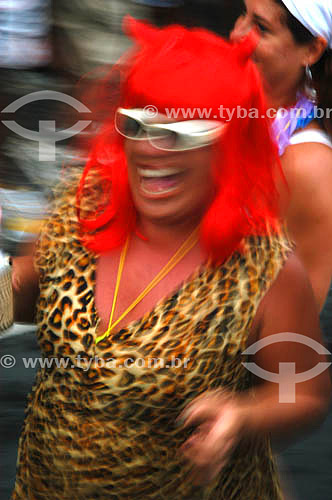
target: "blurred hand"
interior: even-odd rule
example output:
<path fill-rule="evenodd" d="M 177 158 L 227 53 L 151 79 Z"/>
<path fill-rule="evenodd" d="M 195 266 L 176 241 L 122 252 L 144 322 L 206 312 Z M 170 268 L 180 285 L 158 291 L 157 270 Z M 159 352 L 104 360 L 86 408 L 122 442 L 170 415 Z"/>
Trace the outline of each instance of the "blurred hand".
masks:
<path fill-rule="evenodd" d="M 180 421 L 184 421 L 183 427 L 197 426 L 197 429 L 187 441 L 182 445 L 181 450 L 185 457 L 192 463 L 193 467 L 192 475 L 195 484 L 207 483 L 213 479 L 227 463 L 234 448 L 243 435 L 245 426 L 245 419 L 243 409 L 238 400 L 226 392 L 218 391 L 207 392 L 195 399 L 184 411 L 179 418 Z"/>

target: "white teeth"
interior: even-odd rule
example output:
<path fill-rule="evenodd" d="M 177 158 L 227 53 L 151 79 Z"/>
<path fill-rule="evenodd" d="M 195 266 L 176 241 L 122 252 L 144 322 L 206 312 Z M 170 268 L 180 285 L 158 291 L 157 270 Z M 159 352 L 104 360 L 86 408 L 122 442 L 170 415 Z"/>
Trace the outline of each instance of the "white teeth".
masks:
<path fill-rule="evenodd" d="M 182 169 L 168 168 L 170 169 L 148 169 L 138 168 L 138 172 L 140 176 L 145 177 L 164 177 L 174 175 L 180 173 L 184 172 L 183 171 Z"/>
<path fill-rule="evenodd" d="M 174 186 L 174 187 L 162 190 L 156 191 L 154 191 L 148 190 L 142 187 L 142 191 L 148 194 L 155 194 L 159 195 L 171 192 L 177 189 L 177 186 Z"/>

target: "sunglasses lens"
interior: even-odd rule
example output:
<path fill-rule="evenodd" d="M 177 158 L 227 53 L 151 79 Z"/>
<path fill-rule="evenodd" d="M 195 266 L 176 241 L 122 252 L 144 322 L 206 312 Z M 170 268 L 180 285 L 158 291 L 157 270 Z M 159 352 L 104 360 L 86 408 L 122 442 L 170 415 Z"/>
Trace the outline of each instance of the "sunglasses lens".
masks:
<path fill-rule="evenodd" d="M 149 131 L 149 138 L 152 144 L 157 148 L 163 150 L 170 150 L 170 151 L 178 149 L 179 145 L 179 134 L 175 132 L 169 130 L 161 129 L 154 129 L 153 131 Z"/>
<path fill-rule="evenodd" d="M 124 135 L 125 137 L 134 138 L 138 136 L 141 128 L 140 124 L 134 119 L 130 117 L 117 113 L 115 122 L 116 128 L 120 134 Z"/>

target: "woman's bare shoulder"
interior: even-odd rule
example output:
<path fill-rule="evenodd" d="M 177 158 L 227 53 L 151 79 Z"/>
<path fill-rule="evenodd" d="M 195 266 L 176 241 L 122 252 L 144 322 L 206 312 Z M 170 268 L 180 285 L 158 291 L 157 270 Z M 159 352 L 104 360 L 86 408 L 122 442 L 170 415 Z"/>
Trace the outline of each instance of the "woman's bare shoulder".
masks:
<path fill-rule="evenodd" d="M 296 144 L 288 146 L 285 152 L 281 159 L 283 170 L 290 187 L 295 187 L 300 184 L 303 188 L 309 183 L 319 184 L 323 180 L 332 180 L 332 148 L 324 144 L 316 142 L 307 142 L 305 143 Z"/>
<path fill-rule="evenodd" d="M 318 311 L 311 284 L 307 273 L 301 261 L 295 253 L 292 253 L 279 273 L 275 281 L 267 292 L 260 304 L 256 315 L 255 322 L 257 326 L 256 337 L 259 329 L 259 337 L 264 332 L 263 337 L 268 331 L 269 334 L 292 331 L 306 335 L 310 335 L 314 332 L 318 332 Z"/>

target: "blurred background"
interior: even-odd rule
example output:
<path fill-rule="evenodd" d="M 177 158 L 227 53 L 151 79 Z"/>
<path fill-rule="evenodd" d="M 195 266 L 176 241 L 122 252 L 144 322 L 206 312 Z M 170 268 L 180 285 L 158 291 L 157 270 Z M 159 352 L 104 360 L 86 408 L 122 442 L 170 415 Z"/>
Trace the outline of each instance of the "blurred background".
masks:
<path fill-rule="evenodd" d="M 56 100 L 60 93 L 81 100 L 77 85 L 83 80 L 89 82 L 105 64 L 113 64 L 131 44 L 122 32 L 122 19 L 127 14 L 150 21 L 159 26 L 175 23 L 208 28 L 223 36 L 227 36 L 241 10 L 242 1 L 236 0 L 31 0 L 0 0 L 0 149 L 0 206 L 2 214 L 0 237 L 0 248 L 15 255 L 22 243 L 31 241 L 38 232 L 39 224 L 47 212 L 54 185 L 60 180 L 63 166 L 69 164 L 80 169 L 84 163 L 84 153 L 73 146 L 73 141 L 65 137 L 54 144 L 51 132 L 69 129 L 80 120 L 90 120 L 87 112 L 80 113 L 70 104 Z M 323 427 L 306 439 L 285 451 L 280 460 L 280 467 L 291 498 L 302 500 L 328 500 L 332 498 L 332 419 L 331 414 Z M 35 368 L 26 369 L 18 361 L 15 369 L 0 368 L 0 467 L 2 472 L 0 482 L 0 499 L 9 500 L 14 481 L 18 438 L 23 420 L 25 403 L 35 375 Z M 11 354 L 18 360 L 23 357 L 35 357 L 39 355 L 33 325 L 15 325 L 0 338 L 0 355 Z M 89 134 L 89 126 L 82 133 Z"/>

